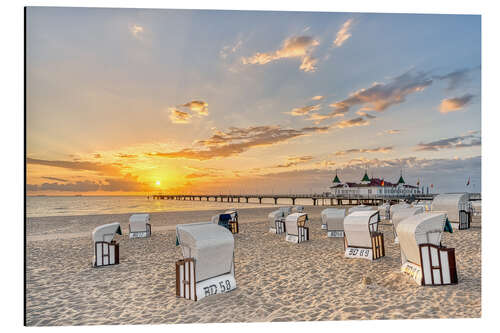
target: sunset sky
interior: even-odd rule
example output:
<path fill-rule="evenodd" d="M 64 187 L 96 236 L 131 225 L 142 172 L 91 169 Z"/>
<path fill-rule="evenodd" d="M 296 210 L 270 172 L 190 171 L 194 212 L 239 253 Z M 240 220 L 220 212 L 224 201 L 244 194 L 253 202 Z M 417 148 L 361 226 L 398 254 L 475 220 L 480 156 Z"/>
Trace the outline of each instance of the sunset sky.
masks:
<path fill-rule="evenodd" d="M 360 181 L 366 167 L 370 176 L 397 182 L 401 168 L 408 184 L 433 185 L 436 191 L 481 191 L 481 16 L 386 14 L 113 9 L 58 8 L 30 7 L 27 11 L 26 85 L 27 187 L 29 195 L 96 195 L 137 194 L 157 191 L 195 193 L 241 193 L 245 192 L 304 193 L 327 191 L 337 169 L 341 181 Z M 471 186 L 464 186 L 470 176 Z"/>

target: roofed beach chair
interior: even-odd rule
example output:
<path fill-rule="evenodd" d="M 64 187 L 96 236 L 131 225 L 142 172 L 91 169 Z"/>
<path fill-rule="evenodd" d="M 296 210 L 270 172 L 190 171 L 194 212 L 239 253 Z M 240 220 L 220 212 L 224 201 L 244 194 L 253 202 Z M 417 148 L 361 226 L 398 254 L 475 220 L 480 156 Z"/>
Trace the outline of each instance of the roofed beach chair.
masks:
<path fill-rule="evenodd" d="M 431 205 L 431 211 L 436 212 L 442 211 L 447 213 L 448 219 L 454 229 L 462 230 L 470 228 L 471 216 L 471 205 L 469 201 L 468 193 L 458 193 L 456 194 L 440 194 L 435 197 L 434 198 Z"/>
<path fill-rule="evenodd" d="M 150 215 L 148 214 L 133 214 L 129 219 L 129 238 L 143 238 L 151 236 L 151 232 Z"/>
<path fill-rule="evenodd" d="M 114 240 L 115 234 L 122 235 L 120 224 L 118 222 L 103 225 L 96 227 L 92 233 L 93 244 L 94 246 L 94 250 L 93 267 L 98 267 L 119 264 L 119 244 Z"/>
<path fill-rule="evenodd" d="M 447 248 L 441 245 L 441 240 L 443 231 L 447 217 L 444 212 L 427 212 L 408 217 L 397 226 L 397 233 L 400 241 L 402 268 L 401 269 L 402 273 L 410 276 L 420 285 L 442 285 L 455 284 L 458 282 L 454 248 Z"/>
<path fill-rule="evenodd" d="M 286 233 L 286 240 L 290 242 L 297 243 L 305 242 L 309 240 L 309 228 L 304 225 L 308 219 L 307 213 L 293 213 L 285 217 Z"/>
<path fill-rule="evenodd" d="M 285 217 L 291 214 L 292 212 L 292 206 L 282 206 L 277 209 L 283 212 L 283 216 Z"/>
<path fill-rule="evenodd" d="M 359 211 L 371 211 L 375 209 L 371 206 L 361 205 L 357 205 L 359 206 L 356 206 L 349 208 L 347 213 L 348 215 L 354 212 Z"/>
<path fill-rule="evenodd" d="M 268 214 L 269 228 L 269 232 L 272 233 L 277 234 L 281 234 L 285 232 L 286 230 L 285 222 L 285 218 L 283 210 L 277 210 L 273 211 Z"/>
<path fill-rule="evenodd" d="M 407 208 L 411 207 L 411 205 L 407 203 L 398 203 L 400 204 L 395 204 L 390 206 L 390 214 L 389 219 L 391 219 L 393 215 L 394 212 L 399 209 L 403 208 Z"/>
<path fill-rule="evenodd" d="M 390 204 L 386 203 L 382 203 L 384 204 L 378 206 L 378 209 L 380 217 L 383 220 L 389 220 L 390 218 Z"/>
<path fill-rule="evenodd" d="M 378 232 L 378 228 L 379 214 L 378 210 L 372 210 L 370 211 L 357 211 L 347 215 L 344 219 L 344 243 L 345 257 L 352 258 L 361 258 L 370 260 L 374 260 L 384 256 L 385 254 L 383 233 Z"/>
<path fill-rule="evenodd" d="M 394 212 L 391 222 L 392 222 L 394 237 L 394 243 L 399 243 L 399 241 L 396 230 L 399 223 L 410 216 L 422 213 L 424 212 L 424 208 L 421 206 L 417 207 L 401 208 Z"/>
<path fill-rule="evenodd" d="M 235 209 L 230 209 L 226 211 L 225 210 L 225 214 L 229 214 L 231 217 L 230 221 L 229 219 L 229 224 L 231 232 L 234 234 L 239 233 L 238 214 L 237 210 Z"/>
<path fill-rule="evenodd" d="M 304 212 L 304 206 L 300 205 L 295 205 L 297 206 L 293 206 L 291 210 L 291 213 L 300 213 Z"/>
<path fill-rule="evenodd" d="M 321 211 L 322 225 L 322 229 L 327 229 L 327 237 L 344 237 L 344 225 L 345 209 L 332 208 L 328 208 Z"/>
<path fill-rule="evenodd" d="M 212 216 L 211 221 L 212 223 L 223 226 L 229 230 L 234 234 L 238 233 L 239 229 L 238 226 L 237 213 L 234 211 L 230 211 L 225 213 L 219 214 Z"/>
<path fill-rule="evenodd" d="M 234 272 L 234 239 L 232 233 L 226 228 L 210 222 L 201 222 L 198 223 L 176 225 L 176 230 L 177 238 L 182 251 L 183 259 L 176 261 L 176 296 L 196 301 L 208 296 L 228 292 L 236 288 L 236 284 Z"/>

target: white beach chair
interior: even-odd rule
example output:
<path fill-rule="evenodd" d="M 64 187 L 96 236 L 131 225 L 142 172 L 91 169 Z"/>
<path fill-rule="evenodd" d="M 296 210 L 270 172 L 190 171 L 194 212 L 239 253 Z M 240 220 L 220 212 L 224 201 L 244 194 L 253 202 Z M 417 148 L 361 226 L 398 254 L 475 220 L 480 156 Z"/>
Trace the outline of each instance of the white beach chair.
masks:
<path fill-rule="evenodd" d="M 399 241 L 396 230 L 399 223 L 410 216 L 422 213 L 424 212 L 424 207 L 420 206 L 416 207 L 402 208 L 396 210 L 393 214 L 391 221 L 393 227 L 394 241 L 395 244 L 399 243 Z"/>
<path fill-rule="evenodd" d="M 225 227 L 229 230 L 234 234 L 239 233 L 238 212 L 234 209 L 230 209 L 221 214 L 217 214 L 213 216 L 212 215 L 211 221 L 212 223 L 220 225 Z"/>
<path fill-rule="evenodd" d="M 283 212 L 283 216 L 285 217 L 291 214 L 292 212 L 292 206 L 282 206 L 277 209 Z"/>
<path fill-rule="evenodd" d="M 455 284 L 458 282 L 455 258 L 455 252 L 453 248 L 447 248 L 441 245 L 441 239 L 446 219 L 446 214 L 442 212 L 427 212 L 408 217 L 397 225 L 397 232 L 400 242 L 402 266 L 401 271 L 411 277 L 420 285 L 440 285 Z"/>
<path fill-rule="evenodd" d="M 94 246 L 94 251 L 93 266 L 98 267 L 119 264 L 119 244 L 114 240 L 115 234 L 122 235 L 120 224 L 118 222 L 103 225 L 96 227 L 92 233 L 93 244 Z"/>
<path fill-rule="evenodd" d="M 481 216 L 482 212 L 482 207 L 480 199 L 479 201 L 472 201 L 471 204 L 472 212 L 473 216 Z"/>
<path fill-rule="evenodd" d="M 321 211 L 322 225 L 322 229 L 327 229 L 327 237 L 344 237 L 344 225 L 345 209 L 341 208 L 342 209 L 334 208 L 328 208 Z"/>
<path fill-rule="evenodd" d="M 150 218 L 149 214 L 133 214 L 129 219 L 129 238 L 143 238 L 151 236 L 151 229 Z"/>
<path fill-rule="evenodd" d="M 370 211 L 374 210 L 374 208 L 370 206 L 362 205 L 357 205 L 359 206 L 350 207 L 348 210 L 347 215 L 348 215 L 354 212 L 361 211 Z"/>
<path fill-rule="evenodd" d="M 291 213 L 300 213 L 304 212 L 304 206 L 298 205 L 294 206 L 293 206 L 291 210 Z"/>
<path fill-rule="evenodd" d="M 471 214 L 471 205 L 469 201 L 468 193 L 458 193 L 456 194 L 440 194 L 435 197 L 434 198 L 431 205 L 431 211 L 440 212 L 438 211 L 446 212 L 449 221 L 454 229 L 462 230 L 470 228 Z"/>
<path fill-rule="evenodd" d="M 269 232 L 272 233 L 277 234 L 281 234 L 285 232 L 286 230 L 284 212 L 281 210 L 276 210 L 269 213 L 268 218 L 269 224 Z"/>
<path fill-rule="evenodd" d="M 183 259 L 176 261 L 176 296 L 196 301 L 208 296 L 228 292 L 236 288 L 236 284 L 234 272 L 234 239 L 232 234 L 228 229 L 210 222 L 200 222 L 202 223 L 185 224 L 177 225 L 176 230 L 177 238 L 182 251 Z"/>
<path fill-rule="evenodd" d="M 384 204 L 378 206 L 378 209 L 380 217 L 383 220 L 389 220 L 390 218 L 390 204 L 386 203 L 382 203 Z"/>
<path fill-rule="evenodd" d="M 410 208 L 411 206 L 410 204 L 406 203 L 398 203 L 400 204 L 395 204 L 390 206 L 390 214 L 389 219 L 392 219 L 392 217 L 395 211 L 402 208 Z"/>
<path fill-rule="evenodd" d="M 374 260 L 384 256 L 385 252 L 383 234 L 384 233 L 378 232 L 378 226 L 379 214 L 378 210 L 374 210 L 370 211 L 357 211 L 347 215 L 344 219 L 344 247 L 345 257 L 352 258 L 361 258 L 370 260 Z"/>
<path fill-rule="evenodd" d="M 285 221 L 286 229 L 286 240 L 290 242 L 297 243 L 305 242 L 309 240 L 309 228 L 304 225 L 308 219 L 307 213 L 292 213 L 286 217 Z"/>

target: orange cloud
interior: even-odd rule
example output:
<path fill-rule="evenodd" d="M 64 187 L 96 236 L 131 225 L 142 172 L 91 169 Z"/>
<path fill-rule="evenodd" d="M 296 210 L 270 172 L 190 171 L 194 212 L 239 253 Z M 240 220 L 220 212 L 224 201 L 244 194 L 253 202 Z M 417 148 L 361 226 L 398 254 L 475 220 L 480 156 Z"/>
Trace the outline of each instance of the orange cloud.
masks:
<path fill-rule="evenodd" d="M 334 44 L 336 47 L 340 47 L 346 41 L 351 37 L 350 29 L 352 25 L 353 21 L 353 19 L 349 19 L 342 25 L 341 29 L 337 32 L 336 39 L 334 40 Z"/>
<path fill-rule="evenodd" d="M 192 116 L 188 113 L 175 108 L 169 108 L 170 112 L 170 119 L 172 123 L 183 124 L 190 123 Z"/>
<path fill-rule="evenodd" d="M 186 107 L 190 109 L 191 111 L 196 112 L 199 114 L 197 115 L 207 116 L 208 114 L 208 103 L 204 102 L 205 101 L 194 100 L 192 101 L 191 101 L 182 105 L 184 107 Z"/>
<path fill-rule="evenodd" d="M 291 58 L 299 58 L 303 60 L 299 68 L 306 72 L 314 72 L 316 69 L 316 64 L 317 60 L 310 55 L 313 49 L 320 44 L 319 41 L 309 36 L 297 36 L 295 37 L 291 37 L 285 40 L 281 48 L 273 52 L 263 53 L 257 53 L 249 58 L 242 57 L 242 64 L 258 64 L 263 65 L 280 59 Z"/>
<path fill-rule="evenodd" d="M 457 111 L 463 109 L 466 105 L 470 103 L 474 95 L 470 94 L 466 94 L 460 97 L 445 99 L 443 99 L 440 105 L 439 109 L 441 113 L 447 113 Z"/>

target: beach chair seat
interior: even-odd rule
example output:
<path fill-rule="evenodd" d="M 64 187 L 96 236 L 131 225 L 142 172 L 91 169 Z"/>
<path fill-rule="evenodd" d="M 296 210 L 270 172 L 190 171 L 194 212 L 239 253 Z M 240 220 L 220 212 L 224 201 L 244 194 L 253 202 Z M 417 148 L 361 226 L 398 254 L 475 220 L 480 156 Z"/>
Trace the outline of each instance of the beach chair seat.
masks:
<path fill-rule="evenodd" d="M 397 228 L 397 233 L 400 241 L 401 257 L 402 264 L 401 269 L 402 273 L 407 275 L 414 279 L 417 284 L 422 285 L 448 285 L 458 283 L 455 255 L 455 249 L 442 246 L 441 242 L 443 230 L 447 219 L 446 213 L 442 212 L 426 212 L 415 215 L 413 215 L 400 222 Z"/>
<path fill-rule="evenodd" d="M 453 229 L 464 230 L 470 228 L 471 217 L 472 207 L 470 202 L 468 193 L 454 193 L 452 194 L 440 194 L 435 197 L 432 202 L 431 207 L 431 211 L 436 212 L 446 212 L 449 220 L 452 225 Z"/>
<path fill-rule="evenodd" d="M 122 235 L 120 224 L 117 222 L 99 226 L 95 228 L 92 234 L 93 243 L 94 247 L 93 267 L 99 267 L 119 264 L 119 245 L 114 239 L 115 235 Z"/>
<path fill-rule="evenodd" d="M 344 225 L 345 209 L 332 208 L 328 208 L 321 211 L 322 225 L 322 229 L 327 230 L 327 237 L 339 237 L 344 238 Z"/>
<path fill-rule="evenodd" d="M 176 225 L 176 234 L 182 251 L 183 259 L 176 261 L 176 296 L 178 297 L 196 301 L 208 296 L 228 292 L 236 288 L 236 282 L 234 272 L 234 241 L 233 234 L 225 227 L 209 222 L 199 222 L 199 223 Z"/>
<path fill-rule="evenodd" d="M 382 233 L 378 231 L 379 214 L 378 210 L 365 210 L 363 211 L 356 211 L 348 215 L 344 219 L 344 256 L 350 258 L 359 258 L 371 260 L 375 260 L 385 256 L 384 238 Z"/>
<path fill-rule="evenodd" d="M 309 228 L 305 226 L 308 219 L 307 213 L 293 213 L 285 217 L 286 233 L 286 240 L 290 242 L 297 243 L 305 242 L 309 240 Z"/>
<path fill-rule="evenodd" d="M 151 229 L 150 218 L 149 214 L 133 214 L 129 219 L 129 238 L 143 238 L 151 236 Z"/>

